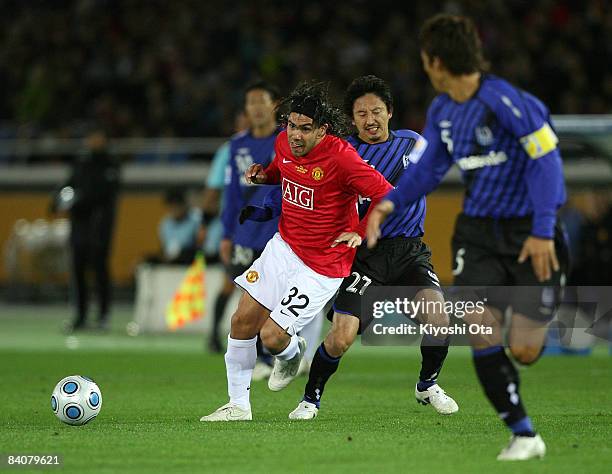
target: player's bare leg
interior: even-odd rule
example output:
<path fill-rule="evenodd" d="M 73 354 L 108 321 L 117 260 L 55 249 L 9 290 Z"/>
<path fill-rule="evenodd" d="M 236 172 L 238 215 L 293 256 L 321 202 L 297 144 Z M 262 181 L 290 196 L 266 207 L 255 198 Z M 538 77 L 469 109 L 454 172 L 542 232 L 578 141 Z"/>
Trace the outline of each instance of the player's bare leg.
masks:
<path fill-rule="evenodd" d="M 473 349 L 478 350 L 490 348 L 490 347 L 502 345 L 503 338 L 501 322 L 503 318 L 499 309 L 489 306 L 485 306 L 483 313 L 473 312 L 468 312 L 464 318 L 466 324 L 475 324 L 491 328 L 491 335 L 484 331 L 476 334 L 470 334 L 470 343 Z"/>
<path fill-rule="evenodd" d="M 331 357 L 339 358 L 345 354 L 356 339 L 359 329 L 359 319 L 352 316 L 335 313 L 334 312 L 332 326 L 323 343 L 326 351 Z"/>
<path fill-rule="evenodd" d="M 231 327 L 225 359 L 228 383 L 229 403 L 221 407 L 210 415 L 202 417 L 200 421 L 229 421 L 252 420 L 249 396 L 251 379 L 256 360 L 256 345 L 257 335 L 269 316 L 269 311 L 252 298 L 246 291 L 241 297 L 238 307 L 231 320 Z"/>
<path fill-rule="evenodd" d="M 422 339 L 420 348 L 422 357 L 421 369 L 418 382 L 415 387 L 415 399 L 424 406 L 429 404 L 440 414 L 449 415 L 457 412 L 459 408 L 454 399 L 447 395 L 443 389 L 436 382 L 448 353 L 449 339 L 447 335 L 440 334 L 436 336 L 425 334 Z M 441 292 L 435 289 L 427 288 L 416 293 L 415 300 L 429 302 L 438 304 L 425 305 L 428 311 L 422 314 L 417 314 L 417 320 L 422 324 L 428 324 L 436 328 L 448 328 L 450 320 L 444 309 L 444 298 Z"/>
<path fill-rule="evenodd" d="M 519 363 L 523 365 L 530 365 L 536 362 L 539 358 L 543 350 L 547 335 L 548 329 L 548 322 L 536 321 L 516 312 L 512 317 L 509 332 L 509 343 L 510 351 L 514 359 Z"/>
<path fill-rule="evenodd" d="M 275 322 L 269 317 L 263 326 L 260 334 L 262 339 L 263 344 L 274 356 L 275 360 L 272 372 L 268 381 L 268 387 L 274 391 L 279 391 L 286 387 L 297 375 L 301 361 L 304 355 L 306 347 L 305 341 L 302 337 L 295 335 L 291 336 Z"/>

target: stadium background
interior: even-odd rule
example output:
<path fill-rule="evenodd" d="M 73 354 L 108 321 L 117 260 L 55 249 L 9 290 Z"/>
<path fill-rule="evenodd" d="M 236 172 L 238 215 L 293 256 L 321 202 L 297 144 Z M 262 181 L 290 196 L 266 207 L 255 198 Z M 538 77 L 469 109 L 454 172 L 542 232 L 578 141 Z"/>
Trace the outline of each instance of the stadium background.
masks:
<path fill-rule="evenodd" d="M 65 169 L 60 165 L 70 161 L 80 149 L 78 139 L 92 126 L 102 127 L 114 138 L 128 140 L 121 157 L 126 169 L 112 256 L 112 275 L 118 287 L 130 286 L 136 263 L 158 248 L 156 225 L 162 215 L 161 190 L 171 184 L 183 184 L 201 190 L 212 153 L 233 131 L 234 118 L 241 105 L 243 86 L 251 79 L 261 76 L 277 84 L 285 94 L 301 79 L 316 78 L 330 81 L 336 97 L 357 74 L 373 73 L 390 81 L 396 99 L 392 127 L 420 130 L 433 92 L 420 65 L 416 35 L 422 20 L 440 10 L 464 13 L 475 17 L 492 70 L 543 99 L 553 114 L 609 114 L 612 102 L 612 74 L 610 70 L 612 16 L 603 1 L 573 2 L 538 1 L 478 2 L 416 2 L 402 5 L 381 1 L 374 7 L 363 1 L 335 3 L 333 9 L 324 2 L 234 2 L 231 9 L 216 11 L 207 2 L 187 1 L 177 3 L 99 0 L 48 2 L 6 2 L 1 22 L 3 38 L 0 65 L 4 86 L 0 92 L 0 165 L 3 169 L 0 178 L 0 245 L 4 246 L 17 219 L 47 218 L 49 192 L 60 184 Z M 456 212 L 460 209 L 461 194 L 447 185 L 429 199 L 426 238 L 434 250 L 434 262 L 443 280 L 449 281 L 451 260 L 448 239 Z M 575 158 L 603 158 L 610 153 L 609 125 L 591 132 L 588 127 L 566 128 L 561 144 L 567 164 Z M 577 207 L 588 207 L 589 195 L 583 192 L 592 185 L 609 187 L 608 168 L 593 165 L 594 160 L 581 160 L 581 179 L 568 175 Z M 6 284 L 6 268 L 0 269 L 0 283 Z"/>
<path fill-rule="evenodd" d="M 195 337 L 134 340 L 120 337 L 132 313 L 135 268 L 144 256 L 158 250 L 157 225 L 163 214 L 162 193 L 170 185 L 190 187 L 194 204 L 198 202 L 213 152 L 233 131 L 234 118 L 241 105 L 243 86 L 254 77 L 265 77 L 287 92 L 301 79 L 329 80 L 336 98 L 355 76 L 372 73 L 390 81 L 396 100 L 392 127 L 421 130 L 432 90 L 421 67 L 416 38 L 419 27 L 427 17 L 441 11 L 472 15 L 478 26 L 492 71 L 538 96 L 548 105 L 559 128 L 572 207 L 586 217 L 610 208 L 612 135 L 612 108 L 612 11 L 604 0 L 570 1 L 537 0 L 416 2 L 362 1 L 311 2 L 235 1 L 227 6 L 204 1 L 59 0 L 51 2 L 4 0 L 0 26 L 0 247 L 4 252 L 0 275 L 2 304 L 0 348 L 7 363 L 1 374 L 7 385 L 36 379 L 39 395 L 23 396 L 31 404 L 23 436 L 14 436 L 9 447 L 54 447 L 37 434 L 39 398 L 45 402 L 55 381 L 72 370 L 100 372 L 107 381 L 101 388 L 124 405 L 108 403 L 108 423 L 147 423 L 146 418 L 171 395 L 164 385 L 193 383 L 198 390 L 224 392 L 221 359 L 204 359 L 205 370 L 216 377 L 214 381 L 193 381 L 193 373 L 201 370 L 201 340 Z M 24 260 L 29 270 L 12 281 L 7 249 L 17 219 L 47 219 L 51 194 L 66 176 L 67 166 L 81 150 L 81 139 L 90 127 L 103 127 L 114 140 L 114 147 L 123 162 L 123 182 L 112 254 L 112 274 L 118 300 L 114 332 L 106 341 L 87 335 L 76 344 L 82 351 L 66 352 L 67 342 L 59 333 L 59 322 L 72 314 L 67 299 L 67 274 L 52 274 L 37 258 Z M 555 468 L 578 466 L 587 457 L 595 473 L 612 454 L 600 446 L 608 440 L 612 407 L 589 399 L 561 422 L 561 415 L 569 411 L 561 399 L 582 399 L 595 379 L 604 394 L 610 382 L 610 362 L 605 348 L 600 348 L 589 364 L 588 380 L 573 384 L 583 373 L 587 362 L 545 362 L 544 386 L 552 386 L 566 375 L 566 381 L 543 396 L 556 395 L 554 407 L 535 402 L 534 411 L 552 409 L 549 429 L 572 430 L 570 448 L 591 436 L 591 450 L 576 458 L 563 458 Z M 461 205 L 462 192 L 455 175 L 429 198 L 425 239 L 433 249 L 435 267 L 444 281 L 450 281 L 451 258 L 449 241 L 455 216 Z M 445 443 L 481 425 L 501 432 L 473 379 L 467 353 L 449 361 L 449 382 L 462 389 L 467 413 L 484 413 L 470 425 L 452 421 Z M 366 356 L 358 351 L 345 370 L 355 372 L 338 385 L 338 398 L 362 391 L 360 372 L 369 380 L 395 380 L 404 363 L 398 349 Z M 384 391 L 384 386 L 344 406 L 330 402 L 331 409 L 359 412 L 367 397 L 389 397 L 372 416 L 369 428 L 390 445 L 399 441 L 394 427 L 385 438 L 385 418 L 406 395 Z M 160 390 L 160 399 L 137 407 L 138 390 L 118 387 L 123 375 L 104 363 L 119 365 L 129 356 L 128 376 L 152 390 Z M 189 394 L 183 390 L 154 421 L 168 429 L 176 417 L 187 418 L 182 404 Z M 21 433 L 18 396 L 11 394 L 6 412 L 10 434 Z M 333 435 L 368 431 L 356 415 L 336 430 L 327 424 Z M 78 435 L 63 431 L 65 453 L 80 453 Z M 295 395 L 281 403 L 282 414 L 270 408 L 264 413 L 280 424 Z M 351 466 L 349 450 L 332 443 L 340 455 L 336 470 Z M 422 467 L 437 453 L 424 450 L 418 459 Z M 241 428 L 232 440 L 249 439 L 253 432 Z M 169 354 L 186 365 L 180 371 L 166 360 Z M 309 428 L 299 428 L 296 439 L 309 440 Z M 199 427 L 190 425 L 177 436 L 192 436 Z M 109 460 L 94 456 L 96 466 L 109 469 Z M 391 459 L 373 456 L 373 470 Z M 155 445 L 155 429 L 145 429 L 151 446 Z M 457 468 L 472 472 L 480 465 L 467 463 Z M 148 379 L 147 370 L 157 363 L 159 372 Z M 92 424 L 93 434 L 103 432 L 105 424 Z M 187 444 L 173 448 L 181 452 L 198 448 Z M 273 435 L 283 436 L 283 426 L 271 428 Z M 267 394 L 261 396 L 271 408 L 276 402 Z M 48 370 L 40 354 L 56 366 Z M 56 422 L 43 417 L 44 429 Z M 125 418 L 125 407 L 138 414 Z M 129 458 L 129 451 L 122 451 L 118 458 Z M 392 468 L 401 469 L 401 455 Z M 418 421 L 408 429 L 418 433 Z M 144 448 L 140 460 L 152 454 Z M 212 449 L 224 449 L 216 440 Z"/>

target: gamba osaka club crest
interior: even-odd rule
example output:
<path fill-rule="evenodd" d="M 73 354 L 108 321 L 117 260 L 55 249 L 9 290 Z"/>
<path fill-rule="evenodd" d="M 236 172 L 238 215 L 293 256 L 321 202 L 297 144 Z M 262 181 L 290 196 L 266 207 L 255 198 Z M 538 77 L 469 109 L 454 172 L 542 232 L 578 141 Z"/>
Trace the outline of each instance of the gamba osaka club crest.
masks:
<path fill-rule="evenodd" d="M 488 126 L 484 125 L 485 126 L 480 126 L 475 128 L 475 138 L 479 145 L 483 146 L 489 146 L 493 143 L 494 139 L 493 134 L 491 130 Z"/>

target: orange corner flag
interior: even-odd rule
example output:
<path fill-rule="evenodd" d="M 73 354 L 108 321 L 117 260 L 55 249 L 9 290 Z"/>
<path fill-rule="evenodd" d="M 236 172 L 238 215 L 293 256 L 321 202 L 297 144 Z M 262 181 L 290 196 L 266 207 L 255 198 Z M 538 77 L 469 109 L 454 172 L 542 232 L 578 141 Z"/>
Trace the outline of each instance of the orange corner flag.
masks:
<path fill-rule="evenodd" d="M 166 309 L 166 321 L 167 325 L 170 330 L 175 330 L 183 326 L 187 323 L 198 319 L 204 317 L 205 297 L 205 274 L 206 264 L 203 254 L 199 252 L 187 272 L 172 300 L 168 305 Z"/>

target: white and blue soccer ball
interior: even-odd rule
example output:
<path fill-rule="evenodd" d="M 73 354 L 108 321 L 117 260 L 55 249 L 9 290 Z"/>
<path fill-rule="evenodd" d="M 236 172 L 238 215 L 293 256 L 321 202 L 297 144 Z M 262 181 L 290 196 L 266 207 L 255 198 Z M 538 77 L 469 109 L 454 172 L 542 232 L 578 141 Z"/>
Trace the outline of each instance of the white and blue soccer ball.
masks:
<path fill-rule="evenodd" d="M 99 414 L 102 404 L 102 397 L 101 392 L 97 384 L 92 380 L 86 377 L 78 375 L 73 375 L 64 378 L 57 383 L 51 397 L 51 407 L 56 416 L 63 422 L 72 425 L 83 425 L 89 422 Z"/>

